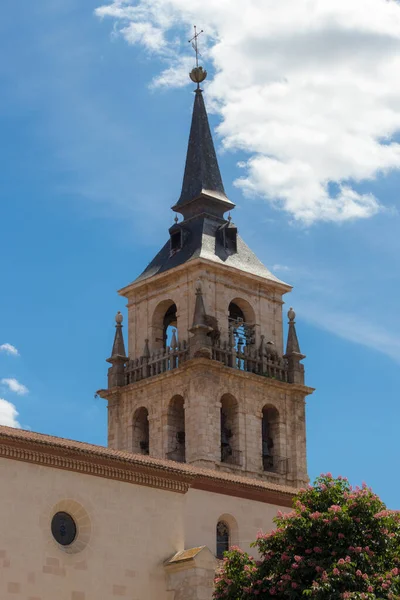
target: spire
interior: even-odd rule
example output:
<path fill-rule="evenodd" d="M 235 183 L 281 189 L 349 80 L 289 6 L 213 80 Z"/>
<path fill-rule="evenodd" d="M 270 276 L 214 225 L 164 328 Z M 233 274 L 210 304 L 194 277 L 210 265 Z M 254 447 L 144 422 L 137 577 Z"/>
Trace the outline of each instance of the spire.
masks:
<path fill-rule="evenodd" d="M 207 316 L 204 303 L 201 285 L 201 281 L 196 281 L 196 293 L 195 306 L 193 320 L 193 325 L 189 331 L 194 335 L 190 340 L 190 351 L 191 357 L 196 357 L 211 358 L 211 339 L 208 334 L 212 331 L 213 328 L 207 324 Z"/>
<path fill-rule="evenodd" d="M 204 302 L 201 285 L 201 281 L 196 281 L 196 294 L 194 314 L 193 321 L 192 329 L 199 328 L 205 328 L 208 330 L 212 329 L 207 325 L 206 318 L 206 314 Z"/>
<path fill-rule="evenodd" d="M 126 355 L 122 330 L 123 316 L 119 310 L 115 318 L 116 324 L 116 329 L 112 351 L 111 359 L 115 358 L 120 357 L 126 358 Z"/>
<path fill-rule="evenodd" d="M 295 319 L 296 315 L 292 307 L 288 312 L 289 323 L 287 343 L 286 351 L 286 355 L 297 354 L 301 355 L 298 339 L 295 326 Z"/>
<path fill-rule="evenodd" d="M 123 317 L 119 310 L 115 318 L 116 324 L 116 329 L 112 351 L 112 356 L 106 360 L 112 365 L 109 369 L 108 374 L 108 387 L 110 389 L 116 386 L 121 386 L 125 384 L 124 366 L 128 359 L 126 355 L 122 330 L 122 325 Z"/>
<path fill-rule="evenodd" d="M 224 213 L 235 206 L 226 196 L 220 172 L 201 89 L 198 87 L 195 91 L 195 98 L 183 182 L 180 198 L 173 208 L 174 211 L 179 212 L 186 218 L 204 212 L 208 212 L 222 218 Z M 201 78 L 205 72 L 199 67 L 191 72 L 191 77 L 194 81 L 198 75 L 197 71 L 201 71 Z"/>
<path fill-rule="evenodd" d="M 304 366 L 300 361 L 306 357 L 301 353 L 297 336 L 295 325 L 295 319 L 296 315 L 292 307 L 288 312 L 289 324 L 287 343 L 285 358 L 288 363 L 288 382 L 304 385 Z"/>

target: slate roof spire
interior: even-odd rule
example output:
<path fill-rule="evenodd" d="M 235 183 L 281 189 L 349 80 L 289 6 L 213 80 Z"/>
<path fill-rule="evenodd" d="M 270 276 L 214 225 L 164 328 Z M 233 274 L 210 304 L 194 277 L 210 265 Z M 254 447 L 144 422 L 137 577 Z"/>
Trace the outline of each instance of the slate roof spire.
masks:
<path fill-rule="evenodd" d="M 207 73 L 200 67 L 196 67 L 190 72 L 190 77 L 198 86 L 195 92 L 195 96 L 184 175 L 181 194 L 179 200 L 172 208 L 187 218 L 206 212 L 212 215 L 222 218 L 224 213 L 236 206 L 226 196 L 220 172 L 203 97 L 203 92 L 198 84 L 205 79 Z"/>

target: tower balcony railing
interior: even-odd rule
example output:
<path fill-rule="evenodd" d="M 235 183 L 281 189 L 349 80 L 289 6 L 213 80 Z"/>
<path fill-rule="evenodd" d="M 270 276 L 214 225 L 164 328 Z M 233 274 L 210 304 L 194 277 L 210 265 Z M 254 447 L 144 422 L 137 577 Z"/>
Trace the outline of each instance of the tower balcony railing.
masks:
<path fill-rule="evenodd" d="M 236 348 L 226 341 L 214 340 L 210 348 L 211 359 L 220 362 L 225 366 L 283 382 L 288 382 L 288 361 L 269 348 L 257 348 L 254 344 L 246 346 L 240 345 Z M 175 369 L 191 358 L 190 345 L 185 341 L 178 343 L 175 348 L 168 347 L 138 358 L 130 360 L 126 363 L 124 374 L 125 386 Z"/>
<path fill-rule="evenodd" d="M 276 351 L 270 351 L 269 348 L 261 350 L 254 345 L 233 347 L 229 343 L 218 340 L 213 344 L 212 351 L 212 359 L 222 362 L 225 366 L 256 374 L 269 378 L 285 382 L 288 382 L 288 365 L 287 360 L 279 356 Z"/>

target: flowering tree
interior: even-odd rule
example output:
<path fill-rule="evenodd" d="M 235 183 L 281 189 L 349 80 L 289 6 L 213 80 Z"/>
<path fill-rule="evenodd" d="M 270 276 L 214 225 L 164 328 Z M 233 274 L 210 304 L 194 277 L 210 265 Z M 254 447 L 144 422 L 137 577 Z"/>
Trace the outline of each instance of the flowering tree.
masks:
<path fill-rule="evenodd" d="M 378 496 L 365 486 L 353 489 L 344 478 L 334 479 L 330 473 L 318 477 L 314 485 L 300 491 L 294 500 L 294 510 L 286 515 L 279 512 L 275 520 L 277 529 L 267 534 L 259 534 L 253 545 L 261 558 L 257 561 L 236 547 L 226 553 L 223 563 L 216 575 L 214 600 L 283 599 L 297 600 L 308 598 L 319 600 L 363 599 L 368 600 L 377 599 L 400 600 L 400 513 L 388 510 Z"/>

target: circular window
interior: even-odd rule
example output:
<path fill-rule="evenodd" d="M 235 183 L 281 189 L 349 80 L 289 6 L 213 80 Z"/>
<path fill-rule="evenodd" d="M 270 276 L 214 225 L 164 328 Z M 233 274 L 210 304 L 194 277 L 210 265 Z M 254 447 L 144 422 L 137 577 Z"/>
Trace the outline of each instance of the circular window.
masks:
<path fill-rule="evenodd" d="M 75 540 L 77 531 L 76 524 L 74 520 L 71 515 L 65 512 L 58 512 L 52 517 L 51 528 L 52 534 L 56 541 L 63 546 L 67 546 L 71 544 Z"/>

